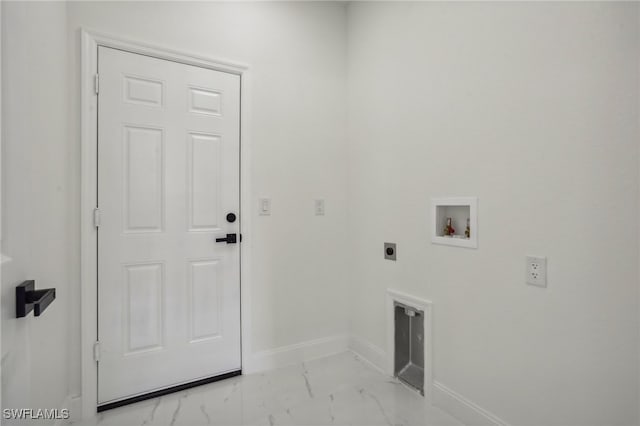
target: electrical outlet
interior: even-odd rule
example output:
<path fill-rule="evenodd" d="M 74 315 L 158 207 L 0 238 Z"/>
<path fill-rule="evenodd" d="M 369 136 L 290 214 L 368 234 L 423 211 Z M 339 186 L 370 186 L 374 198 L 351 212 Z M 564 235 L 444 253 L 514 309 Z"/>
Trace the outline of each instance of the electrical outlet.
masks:
<path fill-rule="evenodd" d="M 318 216 L 324 216 L 325 214 L 325 203 L 324 199 L 317 199 L 315 200 L 314 201 L 314 207 L 315 215 Z"/>
<path fill-rule="evenodd" d="M 542 287 L 547 287 L 546 272 L 546 257 L 526 256 L 526 284 Z"/>
<path fill-rule="evenodd" d="M 385 242 L 384 245 L 384 258 L 388 260 L 396 261 L 396 244 L 394 243 Z"/>

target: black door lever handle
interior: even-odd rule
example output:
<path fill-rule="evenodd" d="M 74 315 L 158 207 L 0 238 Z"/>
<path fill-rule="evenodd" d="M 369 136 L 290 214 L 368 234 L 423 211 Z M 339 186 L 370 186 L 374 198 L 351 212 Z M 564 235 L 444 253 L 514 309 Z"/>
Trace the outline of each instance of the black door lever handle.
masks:
<path fill-rule="evenodd" d="M 233 244 L 237 243 L 237 237 L 235 233 L 231 234 L 226 234 L 226 237 L 220 238 L 216 238 L 216 242 L 225 242 L 228 244 Z"/>

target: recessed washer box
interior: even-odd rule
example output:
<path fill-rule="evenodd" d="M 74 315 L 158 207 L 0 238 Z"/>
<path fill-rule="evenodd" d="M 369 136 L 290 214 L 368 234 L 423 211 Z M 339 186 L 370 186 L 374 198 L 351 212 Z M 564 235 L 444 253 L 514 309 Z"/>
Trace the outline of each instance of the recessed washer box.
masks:
<path fill-rule="evenodd" d="M 437 244 L 471 248 L 477 248 L 478 244 L 478 197 L 440 197 L 431 199 L 432 209 L 431 221 L 432 231 L 432 243 Z M 469 226 L 469 231 L 468 235 L 464 234 L 467 229 L 467 222 Z M 453 230 L 452 234 L 447 234 Z"/>

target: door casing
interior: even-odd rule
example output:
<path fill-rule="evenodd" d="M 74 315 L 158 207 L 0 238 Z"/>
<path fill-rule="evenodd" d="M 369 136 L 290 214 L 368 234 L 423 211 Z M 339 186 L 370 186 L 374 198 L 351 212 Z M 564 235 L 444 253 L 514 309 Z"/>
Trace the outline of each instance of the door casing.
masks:
<path fill-rule="evenodd" d="M 87 419 L 96 415 L 97 399 L 97 364 L 94 359 L 94 344 L 97 340 L 97 233 L 94 223 L 93 212 L 97 204 L 97 98 L 95 90 L 95 78 L 98 68 L 98 46 L 108 47 L 162 59 L 240 75 L 240 204 L 242 243 L 240 248 L 241 318 L 241 357 L 243 370 L 250 370 L 251 340 L 250 290 L 251 276 L 250 262 L 252 242 L 251 233 L 251 216 L 250 157 L 250 76 L 249 65 L 181 52 L 149 44 L 81 29 L 81 136 L 81 195 L 80 210 L 81 260 L 80 264 L 81 274 L 80 294 L 81 314 L 81 392 L 82 418 Z"/>

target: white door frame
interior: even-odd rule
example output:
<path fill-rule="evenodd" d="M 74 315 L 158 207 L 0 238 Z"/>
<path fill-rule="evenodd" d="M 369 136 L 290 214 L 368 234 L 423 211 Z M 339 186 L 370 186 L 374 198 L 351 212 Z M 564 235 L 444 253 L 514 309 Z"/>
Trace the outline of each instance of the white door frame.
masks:
<path fill-rule="evenodd" d="M 97 97 L 95 93 L 95 76 L 98 71 L 98 46 L 109 47 L 162 59 L 239 75 L 241 83 L 240 144 L 240 230 L 244 238 L 240 247 L 241 279 L 241 346 L 242 368 L 247 370 L 251 352 L 250 331 L 250 258 L 252 242 L 251 238 L 250 207 L 252 199 L 250 185 L 250 124 L 249 69 L 248 65 L 190 54 L 135 41 L 128 40 L 83 29 L 81 35 L 81 208 L 80 216 L 81 236 L 81 282 L 80 286 L 81 316 L 81 388 L 82 418 L 90 418 L 96 415 L 97 399 L 97 364 L 94 360 L 94 344 L 97 340 L 97 232 L 93 222 L 93 211 L 97 204 Z"/>
<path fill-rule="evenodd" d="M 3 191 L 2 190 L 3 186 L 1 177 L 2 175 L 2 155 L 4 140 L 2 128 L 2 61 L 2 55 L 0 55 L 0 248 L 1 250 L 2 236 L 3 211 L 2 204 L 3 197 L 2 195 Z M 2 324 L 2 315 L 1 302 L 0 305 L 0 359 L 4 353 L 2 350 L 2 340 L 1 336 Z M 2 9 L 4 5 L 0 3 L 0 46 L 2 46 Z M 2 265 L 4 258 L 0 250 L 0 277 L 2 277 Z M 2 398 L 1 385 L 0 387 L 0 408 L 5 408 L 2 404 Z M 1 362 L 0 365 L 0 377 L 2 377 L 2 373 Z M 3 280 L 0 280 L 0 288 L 1 288 Z"/>

